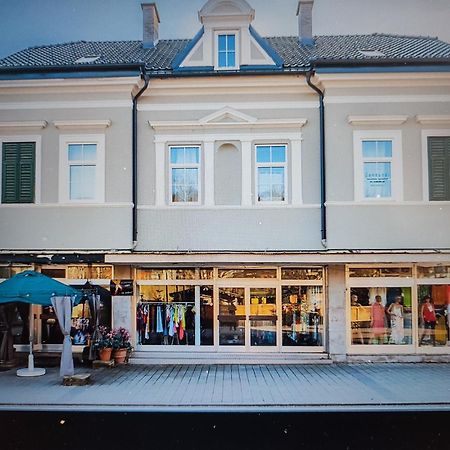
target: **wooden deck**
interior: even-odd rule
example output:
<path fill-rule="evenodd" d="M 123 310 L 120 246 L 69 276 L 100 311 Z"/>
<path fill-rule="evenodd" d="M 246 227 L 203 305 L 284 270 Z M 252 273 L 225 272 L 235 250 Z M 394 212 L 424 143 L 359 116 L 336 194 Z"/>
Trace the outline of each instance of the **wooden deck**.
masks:
<path fill-rule="evenodd" d="M 0 373 L 0 409 L 5 410 L 80 410 L 111 411 L 115 410 L 144 411 L 209 411 L 346 410 L 395 410 L 399 409 L 430 410 L 450 410 L 450 364 L 398 364 L 390 364 L 270 365 L 254 364 L 250 365 L 240 364 L 212 365 L 202 364 L 180 365 L 132 365 L 92 370 L 77 369 L 77 373 L 92 372 L 92 384 L 85 386 L 64 386 L 56 368 L 49 368 L 45 376 L 34 378 L 18 378 L 13 370 Z"/>

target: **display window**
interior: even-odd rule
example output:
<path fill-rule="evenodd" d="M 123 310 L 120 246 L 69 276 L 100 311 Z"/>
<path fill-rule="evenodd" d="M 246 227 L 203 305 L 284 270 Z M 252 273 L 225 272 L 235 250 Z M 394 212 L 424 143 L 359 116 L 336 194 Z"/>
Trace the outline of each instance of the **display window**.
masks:
<path fill-rule="evenodd" d="M 319 267 L 218 267 L 207 269 L 200 268 L 178 269 L 136 269 L 138 292 L 136 311 L 137 344 L 139 350 L 149 350 L 158 346 L 171 350 L 175 348 L 188 348 L 202 350 L 249 352 L 324 351 L 324 269 Z"/>

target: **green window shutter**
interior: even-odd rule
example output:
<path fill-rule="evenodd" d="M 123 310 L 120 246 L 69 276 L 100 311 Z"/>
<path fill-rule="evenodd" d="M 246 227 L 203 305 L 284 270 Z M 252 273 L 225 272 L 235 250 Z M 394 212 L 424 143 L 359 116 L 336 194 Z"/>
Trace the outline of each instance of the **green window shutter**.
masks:
<path fill-rule="evenodd" d="M 33 203 L 35 194 L 35 143 L 31 142 L 11 143 L 3 143 L 2 150 L 2 203 Z"/>
<path fill-rule="evenodd" d="M 429 192 L 429 199 L 435 201 L 443 201 L 450 200 L 450 137 L 428 137 L 428 158 Z"/>

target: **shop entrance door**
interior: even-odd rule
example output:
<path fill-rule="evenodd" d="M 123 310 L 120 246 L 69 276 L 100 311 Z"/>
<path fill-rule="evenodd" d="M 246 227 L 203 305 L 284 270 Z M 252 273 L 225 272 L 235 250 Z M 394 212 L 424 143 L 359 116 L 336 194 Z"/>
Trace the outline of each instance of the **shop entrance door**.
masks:
<path fill-rule="evenodd" d="M 219 347 L 238 347 L 254 351 L 258 347 L 277 347 L 277 291 L 275 287 L 218 287 L 219 313 L 218 317 L 219 329 Z"/>

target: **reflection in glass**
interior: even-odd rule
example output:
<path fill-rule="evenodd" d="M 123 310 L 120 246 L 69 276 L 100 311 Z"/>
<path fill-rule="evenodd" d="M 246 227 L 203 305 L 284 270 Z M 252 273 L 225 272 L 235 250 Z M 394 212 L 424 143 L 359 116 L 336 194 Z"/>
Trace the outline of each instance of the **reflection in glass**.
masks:
<path fill-rule="evenodd" d="M 322 280 L 323 276 L 323 268 L 316 268 L 281 268 L 281 278 L 284 280 Z"/>
<path fill-rule="evenodd" d="M 282 286 L 282 346 L 319 346 L 323 345 L 323 297 L 322 286 Z"/>
<path fill-rule="evenodd" d="M 364 194 L 366 198 L 386 198 L 391 197 L 391 162 L 364 162 Z"/>
<path fill-rule="evenodd" d="M 418 286 L 418 316 L 419 334 L 418 339 L 420 347 L 429 346 L 437 347 L 447 345 L 450 341 L 450 284 L 442 285 L 424 285 Z"/>
<path fill-rule="evenodd" d="M 245 292 L 244 288 L 219 288 L 219 344 L 229 346 L 234 345 L 245 346 Z"/>
<path fill-rule="evenodd" d="M 250 341 L 252 346 L 276 346 L 276 322 L 277 318 L 276 313 L 276 288 L 250 288 Z"/>
<path fill-rule="evenodd" d="M 200 336 L 200 345 L 214 345 L 213 320 L 213 286 L 200 286 L 200 327 L 201 331 Z"/>
<path fill-rule="evenodd" d="M 352 345 L 383 345 L 387 344 L 398 345 L 412 344 L 412 307 L 411 288 L 399 287 L 376 287 L 374 288 L 352 288 L 350 297 L 351 319 L 351 333 Z"/>
<path fill-rule="evenodd" d="M 351 267 L 349 270 L 349 276 L 352 277 L 412 277 L 412 271 L 411 267 Z"/>
<path fill-rule="evenodd" d="M 417 266 L 417 272 L 418 278 L 450 278 L 450 266 L 441 265 L 437 266 Z"/>
<path fill-rule="evenodd" d="M 277 269 L 219 269 L 218 274 L 219 278 L 277 278 Z"/>

